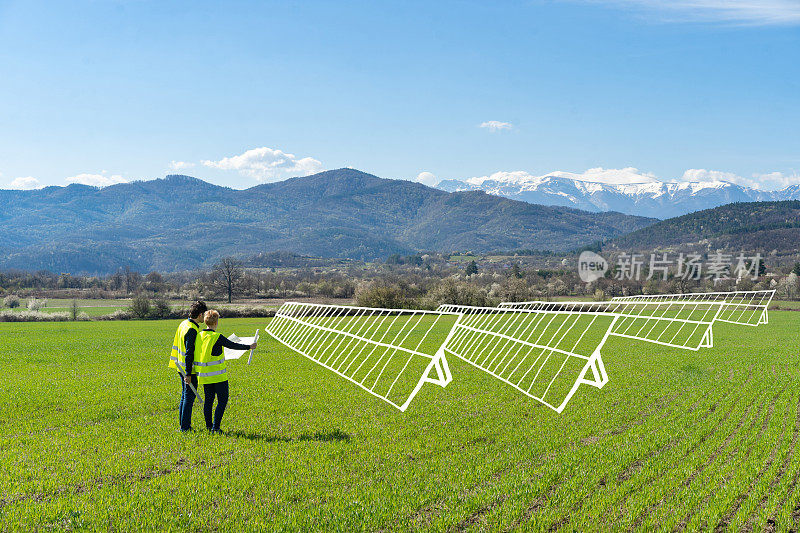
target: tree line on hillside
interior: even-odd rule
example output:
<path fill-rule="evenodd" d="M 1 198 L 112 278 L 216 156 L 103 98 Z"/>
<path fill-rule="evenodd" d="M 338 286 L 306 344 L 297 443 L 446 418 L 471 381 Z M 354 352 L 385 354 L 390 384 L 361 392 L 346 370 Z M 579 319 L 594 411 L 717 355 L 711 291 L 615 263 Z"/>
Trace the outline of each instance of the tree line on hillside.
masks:
<path fill-rule="evenodd" d="M 783 201 L 779 202 L 732 203 L 712 209 L 696 212 L 662 221 L 647 227 L 613 239 L 610 244 L 621 249 L 649 249 L 655 246 L 688 246 L 695 247 L 698 243 L 706 245 L 709 250 L 722 249 L 776 251 L 780 253 L 797 253 L 797 236 L 800 229 L 800 201 Z"/>

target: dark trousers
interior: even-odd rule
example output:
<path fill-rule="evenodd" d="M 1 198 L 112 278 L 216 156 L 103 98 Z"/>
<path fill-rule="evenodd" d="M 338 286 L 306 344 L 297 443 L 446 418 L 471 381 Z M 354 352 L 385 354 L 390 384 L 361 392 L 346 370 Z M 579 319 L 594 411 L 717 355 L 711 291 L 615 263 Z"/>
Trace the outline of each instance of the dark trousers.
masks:
<path fill-rule="evenodd" d="M 181 396 L 179 406 L 179 419 L 180 429 L 183 431 L 187 431 L 191 429 L 192 411 L 194 402 L 196 397 L 192 389 L 183 380 L 179 373 L 179 377 L 181 381 Z M 196 388 L 198 384 L 196 375 L 192 375 L 191 380 L 194 387 Z"/>
<path fill-rule="evenodd" d="M 227 380 L 219 383 L 203 385 L 205 398 L 204 405 L 204 413 L 207 429 L 215 431 L 220 430 L 221 421 L 228 402 L 229 394 L 229 385 Z M 215 396 L 217 397 L 217 406 L 213 414 L 213 423 L 212 418 L 213 401 Z"/>

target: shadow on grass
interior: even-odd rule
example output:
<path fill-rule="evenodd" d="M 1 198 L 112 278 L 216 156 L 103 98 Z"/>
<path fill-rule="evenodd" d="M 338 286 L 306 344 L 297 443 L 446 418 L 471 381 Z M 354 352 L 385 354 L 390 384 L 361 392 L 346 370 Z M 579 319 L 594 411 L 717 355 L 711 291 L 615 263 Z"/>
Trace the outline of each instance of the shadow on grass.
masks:
<path fill-rule="evenodd" d="M 287 437 L 247 432 L 237 430 L 225 433 L 225 436 L 234 438 L 254 441 L 275 442 L 284 442 L 288 443 L 293 442 L 313 441 L 314 442 L 349 442 L 351 438 L 350 435 L 336 428 L 335 430 L 327 432 L 318 432 L 313 434 L 305 433 L 297 437 Z"/>

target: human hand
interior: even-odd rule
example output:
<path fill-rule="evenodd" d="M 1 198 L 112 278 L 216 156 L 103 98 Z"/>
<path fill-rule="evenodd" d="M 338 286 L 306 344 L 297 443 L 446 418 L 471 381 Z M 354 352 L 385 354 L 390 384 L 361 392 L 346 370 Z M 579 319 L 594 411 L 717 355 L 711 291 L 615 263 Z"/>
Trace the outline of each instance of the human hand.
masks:
<path fill-rule="evenodd" d="M 258 343 L 254 342 L 250 345 L 250 349 L 252 350 L 256 349 L 257 345 L 257 344 Z"/>
<path fill-rule="evenodd" d="M 191 377 L 190 375 L 185 375 L 184 378 L 184 382 L 188 385 L 192 384 Z"/>

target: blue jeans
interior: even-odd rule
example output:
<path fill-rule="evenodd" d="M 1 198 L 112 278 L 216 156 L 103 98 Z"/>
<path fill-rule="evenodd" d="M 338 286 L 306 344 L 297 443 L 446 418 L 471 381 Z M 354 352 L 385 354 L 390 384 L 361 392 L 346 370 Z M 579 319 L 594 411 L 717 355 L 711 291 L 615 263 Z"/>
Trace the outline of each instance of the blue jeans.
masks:
<path fill-rule="evenodd" d="M 181 381 L 181 396 L 179 406 L 179 419 L 180 429 L 183 431 L 191 430 L 192 411 L 194 402 L 196 397 L 191 388 L 183 380 L 179 373 L 179 377 Z M 197 387 L 198 385 L 196 375 L 191 375 L 191 379 L 193 386 Z"/>
<path fill-rule="evenodd" d="M 221 421 L 229 399 L 229 385 L 227 380 L 222 382 L 204 385 L 204 415 L 207 429 L 211 431 L 219 431 Z M 213 414 L 213 423 L 212 418 L 213 401 L 216 395 L 218 401 L 216 409 Z"/>

